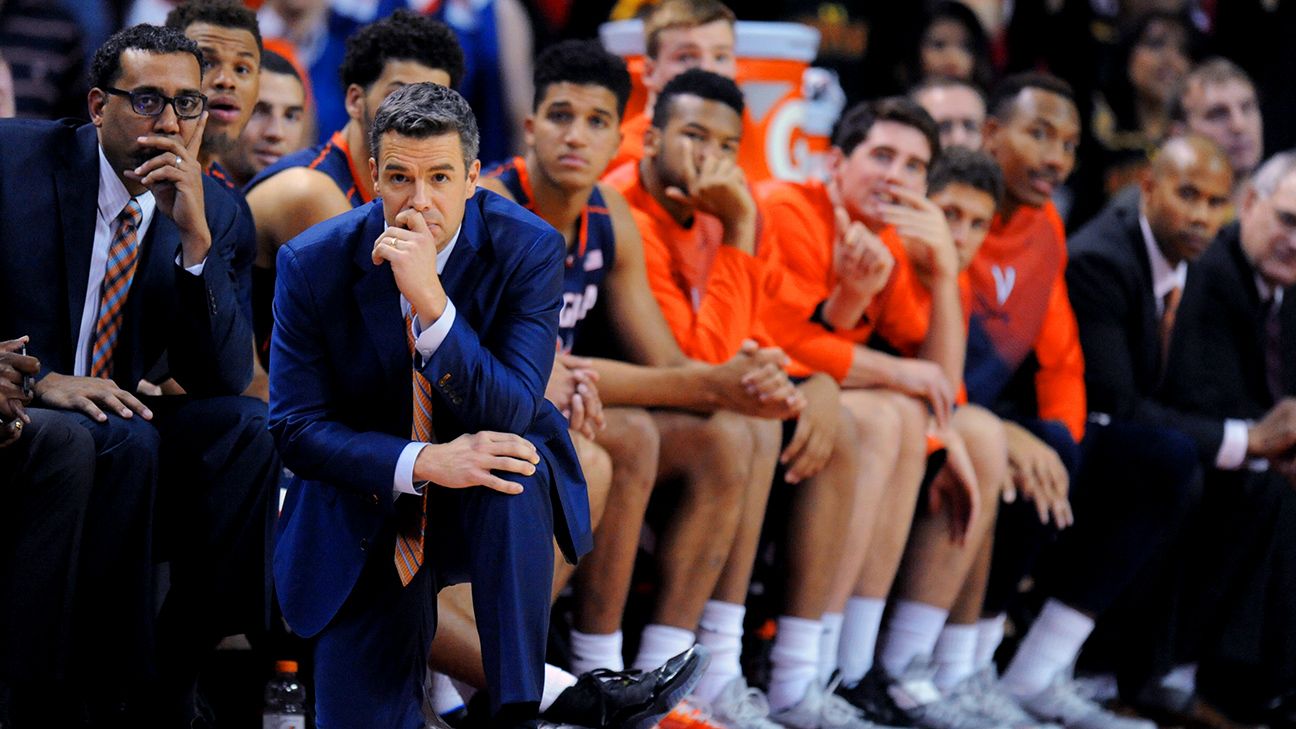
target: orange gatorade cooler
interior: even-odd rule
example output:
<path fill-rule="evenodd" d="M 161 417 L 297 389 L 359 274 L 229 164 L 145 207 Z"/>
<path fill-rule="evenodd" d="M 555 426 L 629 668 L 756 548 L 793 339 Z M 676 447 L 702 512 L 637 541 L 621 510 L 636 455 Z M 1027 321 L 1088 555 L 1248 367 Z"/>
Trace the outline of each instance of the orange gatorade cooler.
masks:
<path fill-rule="evenodd" d="M 832 127 L 844 103 L 844 97 L 833 73 L 808 66 L 817 53 L 819 31 L 802 24 L 742 21 L 736 23 L 737 81 L 745 97 L 744 137 L 739 160 L 751 183 L 771 178 L 798 180 L 823 176 L 824 159 Z M 642 20 L 627 20 L 602 24 L 599 34 L 604 47 L 626 59 L 634 86 L 626 112 L 627 119 L 642 112 L 647 95 L 641 81 L 644 47 Z"/>

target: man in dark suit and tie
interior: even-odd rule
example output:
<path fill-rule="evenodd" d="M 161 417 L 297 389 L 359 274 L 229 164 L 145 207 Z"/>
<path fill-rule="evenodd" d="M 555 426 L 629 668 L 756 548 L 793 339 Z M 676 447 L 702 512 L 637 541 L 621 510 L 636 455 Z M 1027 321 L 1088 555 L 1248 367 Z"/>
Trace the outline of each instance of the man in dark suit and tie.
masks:
<path fill-rule="evenodd" d="M 1166 371 L 1171 332 L 1186 281 L 1193 277 L 1191 263 L 1203 253 L 1229 214 L 1232 174 L 1227 155 L 1214 143 L 1203 136 L 1189 135 L 1170 139 L 1160 147 L 1136 194 L 1118 197 L 1070 240 L 1067 279 L 1085 356 L 1085 377 L 1092 423 L 1125 423 L 1152 429 L 1164 436 L 1138 438 L 1140 453 L 1162 443 L 1161 466 L 1151 472 L 1161 478 L 1178 470 L 1177 479 L 1192 478 L 1191 489 L 1185 489 L 1185 499 L 1195 501 L 1199 494 L 1197 463 L 1236 468 L 1245 456 L 1247 436 L 1245 423 L 1232 423 L 1167 406 L 1158 396 Z M 1123 640 L 1122 684 L 1131 699 L 1144 683 L 1170 669 L 1164 650 L 1174 588 L 1163 583 L 1177 578 L 1163 568 L 1147 568 L 1161 577 L 1153 587 L 1135 587 L 1144 598 L 1125 602 L 1149 605 L 1148 614 L 1114 618 Z M 1153 512 L 1145 528 L 1174 533 L 1169 515 Z M 1137 489 L 1113 507 L 1122 514 L 1138 514 Z M 1131 468 L 1129 462 L 1114 464 L 1117 469 Z M 1140 641 L 1141 650 L 1130 649 L 1132 641 Z"/>
<path fill-rule="evenodd" d="M 137 25 L 113 36 L 94 54 L 88 103 L 92 124 L 80 127 L 64 122 L 3 122 L 0 131 L 0 340 L 29 334 L 28 350 L 41 361 L 34 388 L 36 405 L 67 412 L 94 440 L 96 458 L 83 466 L 95 479 L 83 537 L 75 658 L 92 702 L 115 714 L 127 698 L 158 713 L 154 724 L 187 725 L 194 712 L 192 692 L 199 659 L 222 636 L 263 626 L 266 618 L 265 545 L 278 466 L 262 403 L 237 396 L 250 380 L 249 326 L 241 313 L 229 264 L 239 228 L 237 206 L 217 184 L 205 179 L 197 159 L 207 103 L 201 93 L 202 59 L 196 45 L 176 31 Z M 170 373 L 189 395 L 151 399 L 133 395 L 137 383 L 166 353 Z M 154 607 L 153 563 L 163 558 L 171 563 L 170 589 L 159 614 Z"/>
<path fill-rule="evenodd" d="M 1154 396 L 1162 380 L 1168 354 L 1169 334 L 1192 262 L 1205 251 L 1227 216 L 1232 177 L 1227 158 L 1214 143 L 1199 135 L 1168 139 L 1158 152 L 1137 196 L 1116 200 L 1073 236 L 1069 244 L 1068 286 L 1080 329 L 1091 417 L 1173 427 L 1194 438 L 1204 462 L 1237 465 L 1242 457 L 1221 445 L 1228 437 L 1240 437 L 1241 450 L 1245 451 L 1245 430 L 1231 436 L 1222 421 L 1181 412 L 1160 403 Z"/>
<path fill-rule="evenodd" d="M 370 133 L 370 172 L 381 199 L 314 226 L 279 251 L 270 389 L 271 427 L 287 465 L 297 474 L 284 505 L 275 557 L 275 582 L 287 621 L 297 634 L 314 639 L 316 714 L 320 727 L 421 727 L 421 681 L 435 622 L 435 591 L 442 586 L 470 581 L 495 724 L 509 725 L 533 719 L 541 702 L 554 539 L 571 562 L 592 546 L 586 488 L 562 416 L 543 397 L 556 346 L 565 242 L 549 225 L 504 198 L 477 188 L 477 126 L 461 96 L 442 86 L 420 82 L 395 91 L 377 110 Z"/>
<path fill-rule="evenodd" d="M 1285 694 L 1289 713 L 1296 684 L 1296 490 L 1296 305 L 1292 287 L 1296 285 L 1296 153 L 1284 151 L 1261 165 L 1242 193 L 1238 222 L 1225 227 L 1193 271 L 1177 318 L 1166 381 L 1166 401 L 1200 417 L 1249 423 L 1245 462 L 1237 469 L 1218 468 L 1207 473 L 1203 518 L 1190 535 L 1188 560 L 1195 572 L 1188 601 L 1189 636 L 1199 638 L 1182 657 L 1199 659 L 1196 690 L 1232 717 L 1248 723 L 1284 723 L 1292 719 L 1256 711 L 1263 706 L 1272 709 Z"/>

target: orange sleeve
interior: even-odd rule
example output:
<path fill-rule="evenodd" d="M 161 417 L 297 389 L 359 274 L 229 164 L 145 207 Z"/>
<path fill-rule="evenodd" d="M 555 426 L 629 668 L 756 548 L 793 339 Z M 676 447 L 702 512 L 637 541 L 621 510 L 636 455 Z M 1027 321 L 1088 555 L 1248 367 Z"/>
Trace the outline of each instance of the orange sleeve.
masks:
<path fill-rule="evenodd" d="M 758 257 L 764 264 L 765 270 L 758 325 L 763 335 L 762 343 L 769 343 L 782 348 L 792 361 L 788 368 L 789 375 L 805 377 L 822 370 L 840 382 L 848 371 L 852 355 L 848 342 L 844 349 L 819 340 L 820 336 L 828 334 L 824 328 L 811 320 L 817 304 L 806 301 L 792 276 L 788 274 L 782 255 L 783 248 L 775 226 L 763 224 Z M 829 353 L 831 369 L 801 359 L 801 355 L 808 355 L 813 360 L 821 359 L 814 347 L 827 345 L 833 348 Z M 771 221 L 768 211 L 762 211 L 762 222 Z"/>
<path fill-rule="evenodd" d="M 774 341 L 794 360 L 808 371 L 824 372 L 839 382 L 847 377 L 854 355 L 854 342 L 840 334 L 833 332 L 812 320 L 815 310 L 828 295 L 831 276 L 831 232 L 809 202 L 807 188 L 785 181 L 760 185 L 763 219 L 772 230 L 775 249 L 771 254 L 770 266 L 775 292 L 768 297 L 762 319 L 768 331 L 774 333 Z"/>
<path fill-rule="evenodd" d="M 870 306 L 865 313 L 878 317 L 873 325 L 877 334 L 905 357 L 917 357 L 928 333 L 931 315 L 930 296 L 918 281 L 907 258 L 902 251 L 898 253 L 893 252 L 896 262 L 890 279 L 883 290 L 877 294 L 878 307 Z"/>
<path fill-rule="evenodd" d="M 1070 303 L 1064 276 L 1065 255 L 1052 287 L 1043 325 L 1033 348 L 1040 367 L 1035 377 L 1039 415 L 1041 419 L 1059 421 L 1066 425 L 1078 443 L 1083 437 L 1087 413 L 1086 395 L 1084 381 L 1084 363 L 1075 316 Z"/>
<path fill-rule="evenodd" d="M 729 246 L 721 246 L 717 253 L 703 294 L 695 309 L 689 292 L 684 290 L 672 270 L 670 249 L 647 217 L 635 210 L 642 235 L 649 286 L 683 353 L 694 359 L 717 364 L 727 360 L 740 350 L 742 341 L 757 334 L 757 306 L 764 266 L 753 257 Z"/>

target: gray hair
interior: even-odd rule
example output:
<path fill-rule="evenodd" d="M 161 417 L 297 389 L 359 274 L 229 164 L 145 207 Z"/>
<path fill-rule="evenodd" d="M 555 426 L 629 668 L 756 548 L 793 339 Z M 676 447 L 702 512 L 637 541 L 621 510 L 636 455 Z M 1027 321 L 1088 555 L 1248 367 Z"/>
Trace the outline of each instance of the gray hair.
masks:
<path fill-rule="evenodd" d="M 1249 184 L 1260 196 L 1266 198 L 1272 195 L 1283 181 L 1296 170 L 1296 149 L 1277 153 L 1262 163 L 1251 178 Z"/>
<path fill-rule="evenodd" d="M 478 157 L 479 133 L 474 114 L 465 99 L 453 90 L 438 84 L 424 82 L 407 85 L 393 92 L 380 105 L 372 123 L 369 140 L 371 153 L 377 160 L 382 136 L 388 131 L 419 139 L 451 133 L 458 133 L 466 169 Z"/>

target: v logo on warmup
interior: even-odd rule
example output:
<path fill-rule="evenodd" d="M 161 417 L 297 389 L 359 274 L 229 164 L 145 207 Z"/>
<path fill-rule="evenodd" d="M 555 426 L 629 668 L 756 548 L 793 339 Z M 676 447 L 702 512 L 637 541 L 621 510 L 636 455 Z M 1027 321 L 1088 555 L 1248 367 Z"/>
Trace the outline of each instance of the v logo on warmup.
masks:
<path fill-rule="evenodd" d="M 1016 278 L 1016 272 L 1014 267 L 1009 266 L 1005 269 L 997 265 L 992 265 L 991 272 L 994 280 L 997 300 L 1000 307 L 1004 304 L 1010 295 L 1014 287 Z"/>

